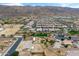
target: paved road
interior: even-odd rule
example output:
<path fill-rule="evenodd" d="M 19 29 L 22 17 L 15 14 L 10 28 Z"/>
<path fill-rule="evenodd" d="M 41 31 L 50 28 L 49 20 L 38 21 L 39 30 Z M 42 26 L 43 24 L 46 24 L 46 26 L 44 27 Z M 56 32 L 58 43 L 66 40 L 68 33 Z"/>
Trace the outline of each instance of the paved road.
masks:
<path fill-rule="evenodd" d="M 16 49 L 22 40 L 23 38 L 22 37 L 18 37 L 16 42 L 15 43 L 10 49 L 7 53 L 7 54 L 4 55 L 6 56 L 10 56 Z"/>

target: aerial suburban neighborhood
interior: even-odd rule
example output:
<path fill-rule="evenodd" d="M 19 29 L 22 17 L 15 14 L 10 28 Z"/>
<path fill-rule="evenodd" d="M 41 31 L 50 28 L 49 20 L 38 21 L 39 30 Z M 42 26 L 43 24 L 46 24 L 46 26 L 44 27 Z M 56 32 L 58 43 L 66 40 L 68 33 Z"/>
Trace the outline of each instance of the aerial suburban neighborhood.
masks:
<path fill-rule="evenodd" d="M 44 6 L 9 6 L 1 5 L 0 8 L 0 56 L 79 56 L 79 9 L 77 9 L 66 7 Z"/>

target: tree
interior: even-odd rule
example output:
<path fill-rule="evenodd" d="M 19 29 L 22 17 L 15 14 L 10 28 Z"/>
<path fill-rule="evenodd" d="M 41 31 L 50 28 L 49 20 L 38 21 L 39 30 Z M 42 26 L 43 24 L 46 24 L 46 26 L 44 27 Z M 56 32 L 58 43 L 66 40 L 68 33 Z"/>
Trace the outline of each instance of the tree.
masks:
<path fill-rule="evenodd" d="M 25 40 L 26 36 L 26 35 L 24 34 L 23 36 Z"/>
<path fill-rule="evenodd" d="M 18 56 L 20 54 L 18 53 L 20 52 L 16 51 L 12 53 L 11 56 Z"/>
<path fill-rule="evenodd" d="M 5 34 L 0 35 L 3 37 L 5 37 Z"/>
<path fill-rule="evenodd" d="M 47 47 L 54 44 L 56 42 L 53 40 L 49 40 L 51 41 L 45 40 L 41 40 L 41 43 L 45 45 Z"/>
<path fill-rule="evenodd" d="M 44 43 L 44 40 L 41 40 L 41 43 Z"/>
<path fill-rule="evenodd" d="M 65 48 L 69 47 L 67 46 L 69 45 L 64 45 Z"/>
<path fill-rule="evenodd" d="M 64 47 L 67 48 L 72 45 L 68 44 L 64 44 Z"/>
<path fill-rule="evenodd" d="M 60 50 L 57 51 L 60 55 L 61 51 Z"/>
<path fill-rule="evenodd" d="M 13 36 L 14 35 L 10 35 L 11 39 Z"/>
<path fill-rule="evenodd" d="M 69 35 L 68 40 L 71 40 L 71 37 Z"/>
<path fill-rule="evenodd" d="M 62 41 L 64 41 L 63 37 L 61 40 Z"/>
<path fill-rule="evenodd" d="M 50 45 L 52 45 L 56 42 L 53 40 L 51 40 L 49 41 Z"/>

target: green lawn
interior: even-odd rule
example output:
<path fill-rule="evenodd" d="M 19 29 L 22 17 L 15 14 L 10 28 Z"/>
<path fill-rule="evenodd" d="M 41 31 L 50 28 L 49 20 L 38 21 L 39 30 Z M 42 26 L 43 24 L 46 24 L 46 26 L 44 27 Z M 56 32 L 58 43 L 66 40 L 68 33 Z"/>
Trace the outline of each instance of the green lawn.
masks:
<path fill-rule="evenodd" d="M 70 33 L 68 34 L 74 35 L 79 34 L 79 31 L 72 30 L 68 32 Z"/>
<path fill-rule="evenodd" d="M 32 36 L 37 37 L 45 37 L 49 36 L 45 33 L 35 33 L 33 34 L 32 35 Z"/>

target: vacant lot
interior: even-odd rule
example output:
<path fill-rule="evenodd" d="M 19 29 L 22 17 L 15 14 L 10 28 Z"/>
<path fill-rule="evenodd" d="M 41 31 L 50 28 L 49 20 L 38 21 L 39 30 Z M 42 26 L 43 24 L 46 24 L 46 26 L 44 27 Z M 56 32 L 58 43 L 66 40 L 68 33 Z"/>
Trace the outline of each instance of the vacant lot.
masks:
<path fill-rule="evenodd" d="M 7 24 L 3 26 L 4 28 L 5 29 L 0 32 L 0 36 L 3 35 L 8 36 L 13 35 L 18 31 L 19 31 L 22 25 L 18 24 Z"/>
<path fill-rule="evenodd" d="M 6 52 L 6 51 L 9 47 L 11 44 L 15 42 L 16 41 L 12 39 L 14 38 L 0 38 L 0 55 Z"/>

